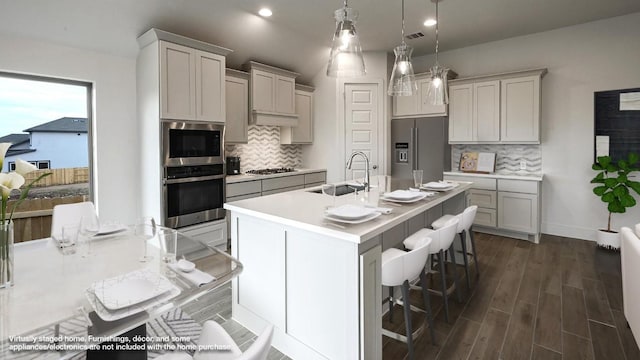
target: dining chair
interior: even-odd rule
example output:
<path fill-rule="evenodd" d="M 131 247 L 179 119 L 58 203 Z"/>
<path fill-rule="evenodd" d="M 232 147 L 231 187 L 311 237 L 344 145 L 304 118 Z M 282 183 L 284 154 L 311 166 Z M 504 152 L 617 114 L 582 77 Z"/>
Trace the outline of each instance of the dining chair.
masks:
<path fill-rule="evenodd" d="M 188 355 L 184 353 L 168 353 L 154 359 L 156 360 L 187 360 L 191 359 L 196 360 L 265 360 L 270 350 L 274 327 L 269 324 L 256 339 L 252 345 L 243 353 L 231 337 L 220 324 L 214 321 L 210 320 L 205 322 L 198 343 L 199 348 L 207 346 L 229 349 L 227 350 L 214 350 L 204 351 L 198 350 L 192 358 Z"/>
<path fill-rule="evenodd" d="M 70 225 L 79 224 L 82 216 L 89 214 L 96 215 L 95 205 L 91 202 L 79 202 L 81 203 L 62 204 L 54 206 L 52 215 L 51 232 L 51 237 L 57 240 L 61 238 L 63 226 Z"/>

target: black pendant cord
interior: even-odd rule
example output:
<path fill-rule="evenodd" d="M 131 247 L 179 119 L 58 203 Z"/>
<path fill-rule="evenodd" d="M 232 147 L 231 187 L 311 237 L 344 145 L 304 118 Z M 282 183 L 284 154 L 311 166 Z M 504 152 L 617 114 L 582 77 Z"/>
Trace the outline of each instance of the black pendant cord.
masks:
<path fill-rule="evenodd" d="M 438 6 L 439 0 L 436 0 L 436 16 L 435 35 L 436 42 L 435 55 L 435 60 L 436 67 L 438 64 L 438 50 L 439 46 L 438 35 L 439 17 L 438 16 Z"/>

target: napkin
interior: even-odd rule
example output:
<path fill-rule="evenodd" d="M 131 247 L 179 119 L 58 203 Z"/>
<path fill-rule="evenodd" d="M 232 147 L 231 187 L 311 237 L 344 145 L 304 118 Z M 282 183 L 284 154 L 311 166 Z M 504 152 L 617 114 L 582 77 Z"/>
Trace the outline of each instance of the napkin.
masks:
<path fill-rule="evenodd" d="M 177 263 L 173 263 L 168 265 L 170 268 L 183 277 L 188 280 L 192 283 L 198 286 L 204 285 L 216 279 L 215 277 L 209 274 L 199 270 L 195 269 L 190 272 L 186 272 L 182 271 L 177 267 Z"/>
<path fill-rule="evenodd" d="M 367 208 L 372 208 L 379 212 L 383 214 L 389 214 L 391 213 L 393 209 L 392 208 L 382 207 L 378 207 L 371 205 L 366 205 Z"/>

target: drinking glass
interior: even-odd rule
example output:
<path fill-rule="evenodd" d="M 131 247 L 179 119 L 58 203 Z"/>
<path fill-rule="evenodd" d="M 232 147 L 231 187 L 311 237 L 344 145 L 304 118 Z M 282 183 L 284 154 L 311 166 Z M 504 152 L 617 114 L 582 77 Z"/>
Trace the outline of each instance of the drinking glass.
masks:
<path fill-rule="evenodd" d="M 331 206 L 326 207 L 328 208 L 335 207 L 335 198 L 336 188 L 335 184 L 326 184 L 322 185 L 322 193 L 326 195 L 331 196 Z"/>
<path fill-rule="evenodd" d="M 417 189 L 418 189 L 421 187 L 423 179 L 423 170 L 413 170 L 414 187 Z"/>
<path fill-rule="evenodd" d="M 162 228 L 157 231 L 158 237 L 162 251 L 162 262 L 164 267 L 163 271 L 166 276 L 170 277 L 174 277 L 175 273 L 167 266 L 176 262 L 177 244 L 177 230 L 173 229 L 166 228 Z"/>
<path fill-rule="evenodd" d="M 141 217 L 136 223 L 134 231 L 136 238 L 140 239 L 143 245 L 143 256 L 138 260 L 141 262 L 146 262 L 154 258 L 148 254 L 147 250 L 148 240 L 152 239 L 156 236 L 157 230 L 156 222 L 153 217 Z"/>
<path fill-rule="evenodd" d="M 79 224 L 70 224 L 62 226 L 61 235 L 61 239 L 59 242 L 61 249 L 62 255 L 67 255 L 74 254 L 78 245 L 78 240 Z"/>
<path fill-rule="evenodd" d="M 80 221 L 78 239 L 78 251 L 82 257 L 88 257 L 91 253 L 91 243 L 92 239 L 99 231 L 99 222 L 98 218 L 96 214 L 86 214 L 81 217 Z"/>

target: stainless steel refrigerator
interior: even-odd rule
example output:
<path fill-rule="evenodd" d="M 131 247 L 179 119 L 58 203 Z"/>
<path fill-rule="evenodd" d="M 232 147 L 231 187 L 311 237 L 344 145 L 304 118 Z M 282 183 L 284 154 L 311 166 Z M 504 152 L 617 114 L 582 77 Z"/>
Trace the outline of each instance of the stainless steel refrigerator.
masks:
<path fill-rule="evenodd" d="M 448 141 L 448 117 L 428 117 L 430 118 L 406 119 L 395 119 L 391 120 L 392 158 L 392 164 L 391 175 L 400 178 L 413 179 L 412 170 L 417 169 L 423 169 L 423 183 L 433 181 L 442 180 L 444 171 L 449 171 L 451 167 L 451 153 Z"/>

